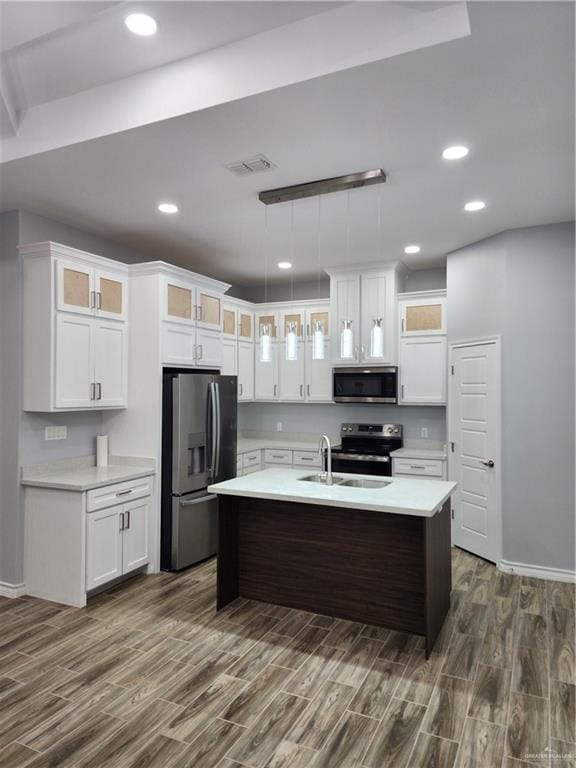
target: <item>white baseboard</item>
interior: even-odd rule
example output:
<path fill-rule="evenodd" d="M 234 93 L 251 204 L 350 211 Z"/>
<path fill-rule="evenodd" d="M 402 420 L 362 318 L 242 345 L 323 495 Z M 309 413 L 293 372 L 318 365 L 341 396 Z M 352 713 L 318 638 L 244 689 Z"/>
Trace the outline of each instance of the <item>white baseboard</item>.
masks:
<path fill-rule="evenodd" d="M 16 598 L 26 594 L 25 584 L 13 584 L 5 582 L 0 582 L 0 596 L 11 598 Z"/>
<path fill-rule="evenodd" d="M 547 568 L 539 566 L 501 560 L 498 565 L 498 569 L 504 572 L 511 573 L 518 575 L 538 578 L 547 580 L 576 583 L 576 572 L 562 569 Z"/>

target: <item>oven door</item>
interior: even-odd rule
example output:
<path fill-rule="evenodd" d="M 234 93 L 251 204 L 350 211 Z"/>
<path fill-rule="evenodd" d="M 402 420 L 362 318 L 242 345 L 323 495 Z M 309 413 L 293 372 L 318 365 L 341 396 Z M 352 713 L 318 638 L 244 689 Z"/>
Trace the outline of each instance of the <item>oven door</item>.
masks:
<path fill-rule="evenodd" d="M 371 403 L 397 403 L 397 367 L 389 366 L 390 367 L 356 368 L 338 368 L 333 370 L 333 398 L 335 402 L 343 402 L 352 403 L 356 402 Z"/>
<path fill-rule="evenodd" d="M 383 476 L 391 476 L 391 461 L 389 456 L 369 455 L 349 453 L 332 453 L 332 469 L 333 473 L 346 473 L 370 475 Z"/>

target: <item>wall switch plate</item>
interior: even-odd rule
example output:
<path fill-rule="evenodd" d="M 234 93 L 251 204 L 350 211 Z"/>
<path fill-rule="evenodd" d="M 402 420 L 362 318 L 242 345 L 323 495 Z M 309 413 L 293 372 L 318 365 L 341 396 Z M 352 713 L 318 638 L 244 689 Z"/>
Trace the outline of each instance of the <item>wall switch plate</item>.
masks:
<path fill-rule="evenodd" d="M 422 427 L 421 430 L 421 438 L 428 438 L 428 428 L 424 427 Z"/>
<path fill-rule="evenodd" d="M 276 431 L 280 432 L 283 431 L 283 423 L 281 422 L 277 422 L 276 425 Z"/>
<path fill-rule="evenodd" d="M 45 428 L 45 440 L 59 440 L 67 438 L 67 426 L 50 426 Z"/>

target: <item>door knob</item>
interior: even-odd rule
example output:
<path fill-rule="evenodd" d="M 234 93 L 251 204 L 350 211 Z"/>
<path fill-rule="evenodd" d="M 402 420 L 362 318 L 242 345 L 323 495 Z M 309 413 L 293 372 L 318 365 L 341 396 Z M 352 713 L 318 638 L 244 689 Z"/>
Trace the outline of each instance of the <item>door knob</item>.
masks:
<path fill-rule="evenodd" d="M 492 468 L 495 464 L 493 460 L 489 459 L 491 460 L 483 461 L 479 462 L 485 466 Z"/>

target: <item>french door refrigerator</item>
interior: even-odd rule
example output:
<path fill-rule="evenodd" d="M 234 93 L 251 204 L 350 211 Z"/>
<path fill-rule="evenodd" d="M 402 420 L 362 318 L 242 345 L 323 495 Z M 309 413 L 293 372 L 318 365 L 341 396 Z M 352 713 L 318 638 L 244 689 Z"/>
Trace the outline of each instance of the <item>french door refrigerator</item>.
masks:
<path fill-rule="evenodd" d="M 163 375 L 162 496 L 161 529 L 161 566 L 163 570 L 180 570 L 214 555 L 217 550 L 218 497 L 207 493 L 207 485 L 236 477 L 237 421 L 237 378 L 204 371 L 200 372 L 165 369 Z"/>

